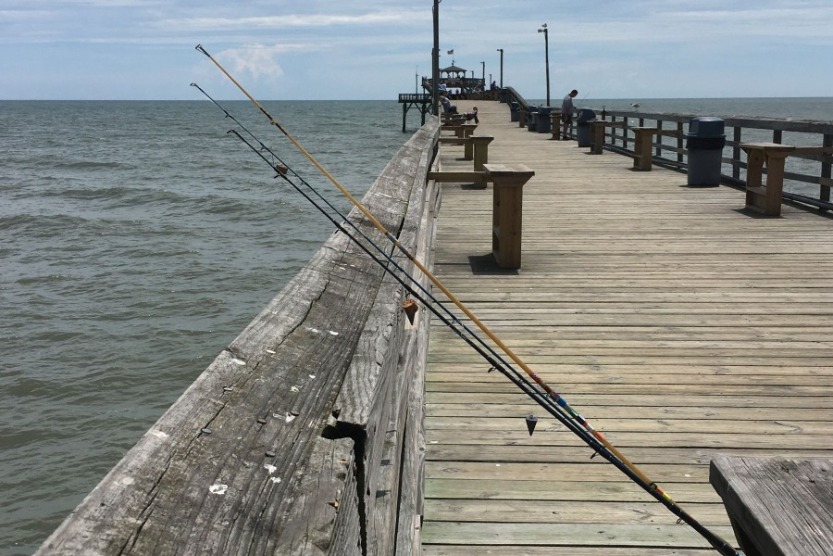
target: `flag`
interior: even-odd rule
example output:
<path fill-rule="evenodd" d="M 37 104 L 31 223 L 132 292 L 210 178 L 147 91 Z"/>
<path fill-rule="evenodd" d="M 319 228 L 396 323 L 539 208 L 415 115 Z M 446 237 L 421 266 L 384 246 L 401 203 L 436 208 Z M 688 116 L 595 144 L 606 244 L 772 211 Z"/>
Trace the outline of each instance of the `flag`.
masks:
<path fill-rule="evenodd" d="M 454 54 L 454 50 L 452 49 L 450 50 L 448 50 L 447 53 L 448 55 L 452 55 Z"/>

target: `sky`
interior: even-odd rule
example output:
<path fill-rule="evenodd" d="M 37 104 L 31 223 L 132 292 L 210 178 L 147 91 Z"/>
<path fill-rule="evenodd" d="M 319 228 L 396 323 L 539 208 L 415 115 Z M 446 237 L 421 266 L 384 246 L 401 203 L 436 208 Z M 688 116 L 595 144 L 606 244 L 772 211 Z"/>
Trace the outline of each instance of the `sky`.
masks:
<path fill-rule="evenodd" d="M 201 43 L 254 97 L 263 100 L 396 99 L 398 93 L 415 92 L 418 76 L 430 76 L 433 41 L 432 0 L 295 0 L 199 0 L 0 0 L 0 100 L 194 100 L 202 97 L 189 83 L 196 82 L 217 99 L 239 99 L 242 95 L 195 46 Z M 439 6 L 441 68 L 454 63 L 479 77 L 500 81 L 500 48 L 504 49 L 503 82 L 531 100 L 546 98 L 546 51 L 549 55 L 551 97 L 560 98 L 575 87 L 582 99 L 766 97 L 833 96 L 833 0 L 805 0 L 442 0 Z M 547 36 L 537 30 L 547 23 Z"/>

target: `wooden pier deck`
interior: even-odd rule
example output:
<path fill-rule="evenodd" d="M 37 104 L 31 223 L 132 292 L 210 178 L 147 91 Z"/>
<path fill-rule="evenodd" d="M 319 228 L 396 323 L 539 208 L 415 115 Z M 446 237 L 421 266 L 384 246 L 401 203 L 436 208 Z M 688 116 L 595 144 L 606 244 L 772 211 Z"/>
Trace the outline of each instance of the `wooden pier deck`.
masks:
<path fill-rule="evenodd" d="M 786 205 L 780 218 L 759 218 L 743 212 L 744 193 L 730 187 L 688 188 L 685 175 L 657 167 L 651 172 L 633 172 L 630 159 L 616 154 L 591 155 L 574 142 L 550 141 L 551 134 L 531 133 L 510 120 L 507 105 L 480 101 L 478 135 L 493 135 L 488 161 L 525 164 L 537 173 L 524 189 L 522 270 L 500 273 L 487 263 L 491 249 L 491 191 L 445 184 L 433 266 L 438 277 L 523 359 L 693 516 L 729 541 L 735 541 L 721 501 L 708 482 L 708 461 L 717 454 L 799 457 L 833 456 L 833 220 Z M 536 555 L 714 555 L 702 538 L 601 458 L 590 459 L 591 451 L 522 394 L 435 319 L 431 329 L 427 391 L 425 498 L 423 553 L 427 556 Z M 442 146 L 443 169 L 471 169 L 471 162 L 461 162 L 462 147 Z M 532 412 L 541 418 L 534 436 L 529 437 L 523 418 Z M 459 101 L 461 112 L 473 103 Z"/>

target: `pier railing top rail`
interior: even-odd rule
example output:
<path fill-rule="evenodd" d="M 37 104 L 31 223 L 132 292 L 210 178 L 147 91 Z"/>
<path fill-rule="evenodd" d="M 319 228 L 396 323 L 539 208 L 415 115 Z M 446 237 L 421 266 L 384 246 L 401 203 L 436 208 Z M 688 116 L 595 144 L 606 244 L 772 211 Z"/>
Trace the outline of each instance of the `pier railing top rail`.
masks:
<path fill-rule="evenodd" d="M 743 115 L 699 114 L 685 113 L 657 113 L 637 111 L 613 110 L 593 108 L 599 117 L 603 114 L 607 117 L 618 118 L 638 119 L 684 123 L 690 122 L 693 118 L 705 116 L 716 116 L 723 119 L 727 127 L 739 127 L 792 132 L 826 134 L 833 134 L 833 122 L 826 121 L 765 118 Z"/>

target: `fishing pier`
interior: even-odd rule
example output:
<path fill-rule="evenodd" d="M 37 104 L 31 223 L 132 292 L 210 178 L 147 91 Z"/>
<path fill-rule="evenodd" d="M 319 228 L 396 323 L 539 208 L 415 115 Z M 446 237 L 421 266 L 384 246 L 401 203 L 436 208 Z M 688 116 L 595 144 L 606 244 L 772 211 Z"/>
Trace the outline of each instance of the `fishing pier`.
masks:
<path fill-rule="evenodd" d="M 400 279 L 411 275 L 459 319 L 465 316 L 355 208 L 322 249 L 139 441 L 42 546 L 37 554 L 293 554 L 469 556 L 541 556 L 716 555 L 705 539 L 533 402 L 426 307 Z M 734 186 L 688 187 L 685 174 L 656 159 L 651 171 L 635 171 L 625 143 L 606 145 L 600 154 L 517 125 L 505 103 L 478 100 L 482 150 L 468 157 L 466 140 L 441 141 L 450 136 L 433 117 L 405 144 L 362 201 L 400 243 L 538 375 L 701 524 L 736 547 L 737 540 L 721 495 L 733 479 L 711 465 L 776 457 L 795 462 L 833 457 L 833 220 L 816 210 L 785 201 L 777 218 L 746 209 L 746 192 Z M 353 241 L 358 229 L 367 236 L 358 243 L 385 246 L 377 262 Z M 671 134 L 665 147 L 676 155 L 676 138 Z M 627 127 L 610 126 L 611 138 Z M 474 102 L 457 101 L 462 112 Z"/>

